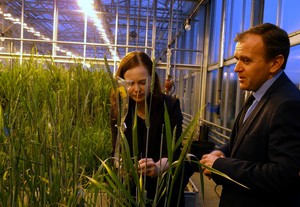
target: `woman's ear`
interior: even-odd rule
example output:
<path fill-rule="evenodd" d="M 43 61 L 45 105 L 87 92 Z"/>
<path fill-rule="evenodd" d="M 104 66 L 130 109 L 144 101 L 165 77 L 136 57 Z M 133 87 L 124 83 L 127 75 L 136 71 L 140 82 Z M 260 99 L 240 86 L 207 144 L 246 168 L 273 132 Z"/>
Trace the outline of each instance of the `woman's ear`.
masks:
<path fill-rule="evenodd" d="M 272 65 L 271 66 L 270 72 L 272 73 L 276 73 L 281 70 L 281 66 L 283 65 L 284 61 L 284 57 L 283 55 L 279 55 L 275 57 L 271 62 Z"/>

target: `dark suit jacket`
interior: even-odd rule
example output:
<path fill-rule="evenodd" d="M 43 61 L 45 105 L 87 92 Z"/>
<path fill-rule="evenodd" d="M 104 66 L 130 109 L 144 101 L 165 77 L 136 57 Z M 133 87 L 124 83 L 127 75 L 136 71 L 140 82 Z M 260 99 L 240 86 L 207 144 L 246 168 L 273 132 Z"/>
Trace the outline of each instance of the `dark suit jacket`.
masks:
<path fill-rule="evenodd" d="M 251 189 L 246 189 L 216 175 L 212 176 L 217 184 L 223 184 L 223 189 L 220 204 L 221 207 L 232 207 L 239 206 L 248 207 L 270 206 L 274 207 L 278 206 L 296 207 L 300 206 L 300 100 L 300 91 L 283 72 L 267 91 L 238 132 L 237 125 L 240 114 L 238 115 L 232 131 L 230 143 L 225 145 L 220 148 L 228 158 L 218 158 L 212 167 L 226 174 L 233 179 L 249 187 Z"/>

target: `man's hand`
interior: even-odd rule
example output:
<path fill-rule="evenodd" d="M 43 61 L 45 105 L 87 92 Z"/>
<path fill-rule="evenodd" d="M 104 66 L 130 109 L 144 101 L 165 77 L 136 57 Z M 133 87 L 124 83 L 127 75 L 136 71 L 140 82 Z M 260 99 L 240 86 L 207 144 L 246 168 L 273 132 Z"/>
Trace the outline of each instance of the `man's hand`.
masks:
<path fill-rule="evenodd" d="M 219 150 L 215 150 L 211 152 L 211 153 L 203 155 L 201 161 L 200 159 L 200 163 L 212 168 L 213 165 L 216 159 L 220 158 L 224 158 L 225 156 L 223 152 Z M 211 171 L 207 169 L 204 167 L 202 167 L 203 170 L 203 174 L 209 178 L 210 180 L 211 178 Z"/>

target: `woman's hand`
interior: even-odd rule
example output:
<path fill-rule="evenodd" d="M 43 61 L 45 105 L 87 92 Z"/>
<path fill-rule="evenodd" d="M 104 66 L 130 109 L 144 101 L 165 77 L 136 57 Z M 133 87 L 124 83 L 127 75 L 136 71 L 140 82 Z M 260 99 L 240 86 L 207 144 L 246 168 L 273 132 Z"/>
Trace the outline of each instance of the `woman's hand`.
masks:
<path fill-rule="evenodd" d="M 157 162 L 155 163 L 152 158 L 144 158 L 140 159 L 138 163 L 139 163 L 139 169 L 138 167 L 139 172 L 140 172 L 147 175 L 148 176 L 152 177 L 156 177 L 160 174 L 158 173 L 162 173 L 168 169 L 168 167 L 167 158 L 163 158 Z"/>

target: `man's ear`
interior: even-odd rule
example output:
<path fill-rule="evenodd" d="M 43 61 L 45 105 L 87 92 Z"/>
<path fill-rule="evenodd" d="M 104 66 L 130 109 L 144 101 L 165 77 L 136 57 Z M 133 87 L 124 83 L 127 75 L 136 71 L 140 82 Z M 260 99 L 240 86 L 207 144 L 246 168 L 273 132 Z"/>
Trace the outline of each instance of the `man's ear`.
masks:
<path fill-rule="evenodd" d="M 283 65 L 284 61 L 284 56 L 282 55 L 277 55 L 271 62 L 272 65 L 271 66 L 270 72 L 273 73 L 277 73 L 280 69 L 281 71 L 281 66 Z"/>

